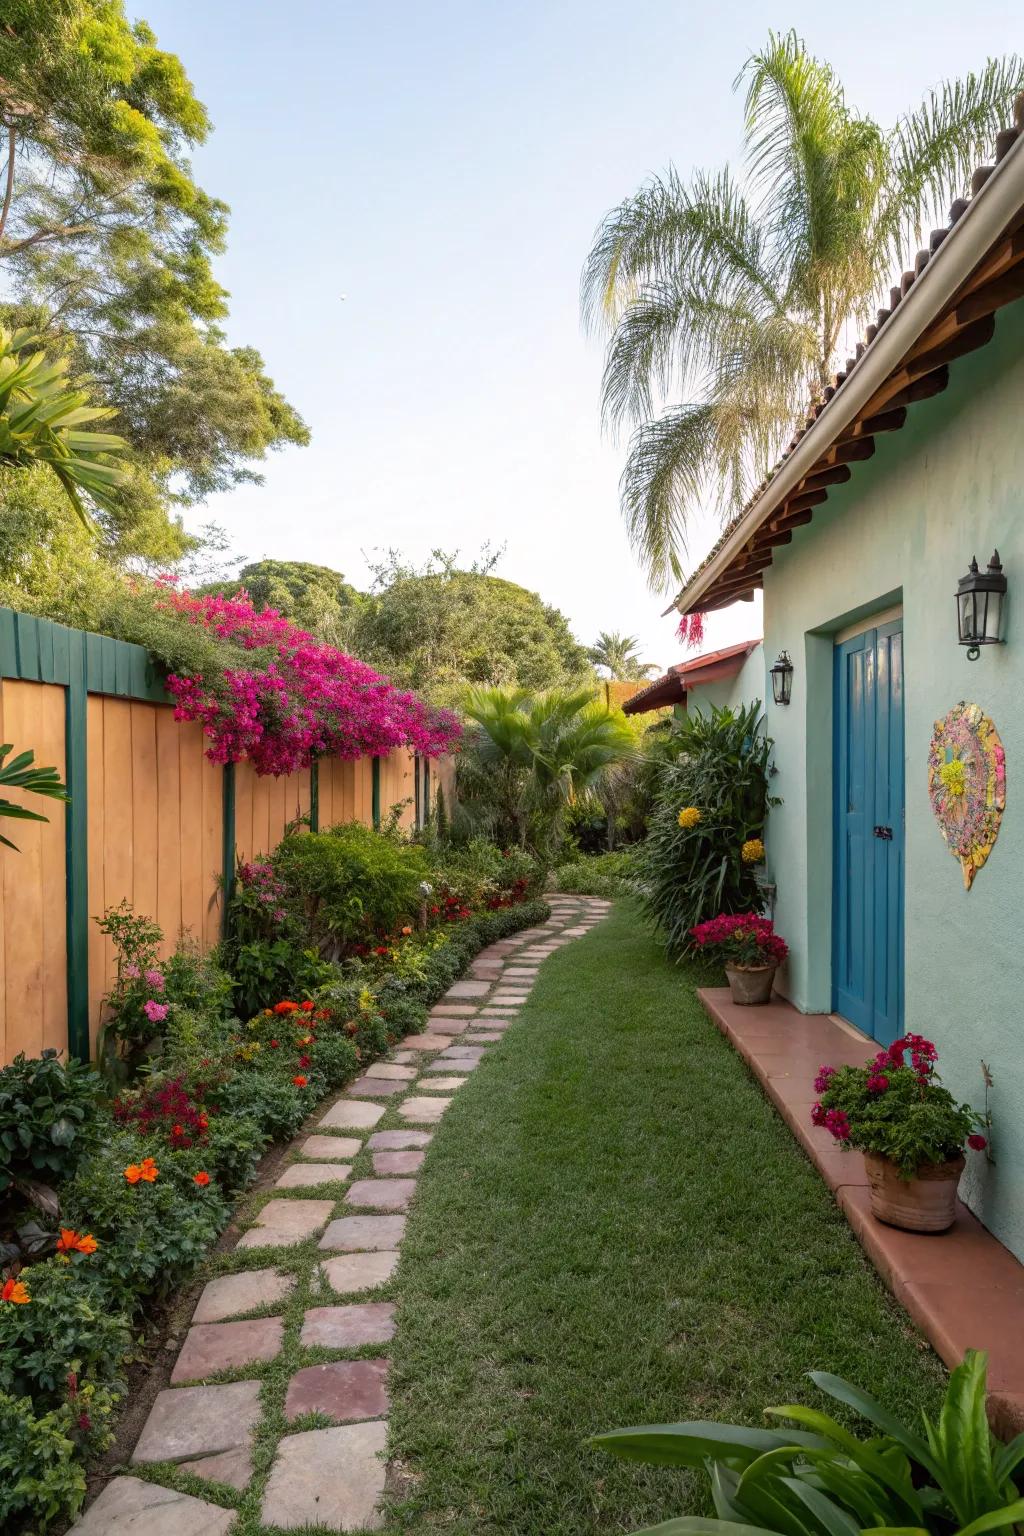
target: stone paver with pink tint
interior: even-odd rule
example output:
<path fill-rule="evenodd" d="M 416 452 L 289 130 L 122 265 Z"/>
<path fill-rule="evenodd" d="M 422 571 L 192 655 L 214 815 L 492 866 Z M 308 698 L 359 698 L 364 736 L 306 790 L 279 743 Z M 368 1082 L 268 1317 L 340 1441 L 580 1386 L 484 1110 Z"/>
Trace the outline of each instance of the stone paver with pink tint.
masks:
<path fill-rule="evenodd" d="M 285 1398 L 285 1417 L 290 1423 L 307 1413 L 321 1413 L 341 1423 L 386 1416 L 389 1406 L 386 1379 L 390 1363 L 387 1359 L 364 1359 L 317 1364 L 300 1370 L 290 1379 Z"/>
<path fill-rule="evenodd" d="M 346 1194 L 345 1203 L 350 1206 L 391 1211 L 407 1211 L 415 1192 L 417 1182 L 411 1178 L 385 1178 L 360 1179 L 353 1183 Z"/>
<path fill-rule="evenodd" d="M 388 1342 L 394 1335 L 395 1304 L 383 1302 L 371 1302 L 311 1308 L 305 1312 L 300 1341 L 303 1346 L 321 1346 L 338 1349 L 354 1348 Z"/>
<path fill-rule="evenodd" d="M 546 957 L 597 922 L 608 906 L 586 898 L 555 898 L 547 923 L 486 947 L 431 1011 L 426 1033 L 407 1037 L 388 1061 L 371 1063 L 323 1114 L 316 1131 L 295 1143 L 274 1187 L 283 1191 L 348 1184 L 326 1198 L 270 1196 L 235 1250 L 296 1246 L 318 1237 L 321 1256 L 308 1283 L 299 1338 L 302 1348 L 354 1352 L 387 1344 L 395 1330 L 396 1301 L 369 1299 L 399 1273 L 399 1248 L 432 1131 L 457 1093 L 465 1108 L 473 1103 L 471 1075 L 514 1023 Z M 221 1371 L 239 1371 L 278 1359 L 285 1337 L 283 1316 L 248 1318 L 244 1314 L 286 1307 L 300 1279 L 256 1259 L 256 1267 L 219 1276 L 205 1286 L 171 1376 L 172 1387 L 157 1394 L 134 1452 L 136 1463 L 178 1462 L 197 1477 L 243 1491 L 252 1479 L 252 1439 L 263 1412 L 260 1380 L 189 1386 Z M 334 1421 L 333 1427 L 293 1431 L 278 1440 L 262 1500 L 261 1521 L 283 1531 L 367 1532 L 381 1527 L 387 1435 L 387 1359 L 344 1358 L 297 1368 L 286 1385 L 285 1418 L 293 1426 L 315 1414 Z M 130 1476 L 114 1478 L 73 1531 L 83 1536 L 230 1536 L 237 1512 Z"/>

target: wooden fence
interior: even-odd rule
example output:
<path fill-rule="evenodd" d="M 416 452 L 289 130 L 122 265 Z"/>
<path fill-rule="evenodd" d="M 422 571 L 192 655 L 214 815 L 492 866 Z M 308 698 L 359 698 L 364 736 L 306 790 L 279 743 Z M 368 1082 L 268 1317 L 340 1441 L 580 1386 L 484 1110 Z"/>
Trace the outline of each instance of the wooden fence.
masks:
<path fill-rule="evenodd" d="M 450 791 L 451 763 L 433 764 L 402 750 L 385 759 L 324 760 L 292 776 L 260 778 L 247 763 L 221 768 L 209 762 L 200 725 L 176 722 L 159 674 L 144 648 L 0 609 L 0 740 L 35 752 L 37 764 L 57 767 L 71 795 L 69 804 L 7 793 L 49 816 L 48 823 L 9 821 L 2 826 L 20 850 L 0 849 L 0 1064 L 51 1046 L 86 1059 L 96 1038 L 103 997 L 114 978 L 114 950 L 91 919 L 124 899 L 161 925 L 168 952 L 186 930 L 205 948 L 220 936 L 225 881 L 230 884 L 237 860 L 271 852 L 292 820 L 307 815 L 314 829 L 349 820 L 377 824 L 395 803 L 407 801 L 400 818 L 406 827 L 426 821 L 432 800 L 431 774 Z"/>

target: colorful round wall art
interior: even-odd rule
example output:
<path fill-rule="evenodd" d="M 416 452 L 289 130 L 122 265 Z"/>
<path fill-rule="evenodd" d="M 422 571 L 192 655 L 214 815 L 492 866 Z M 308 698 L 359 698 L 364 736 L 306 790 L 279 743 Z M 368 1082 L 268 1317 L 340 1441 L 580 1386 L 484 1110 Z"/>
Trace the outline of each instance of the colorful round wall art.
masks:
<path fill-rule="evenodd" d="M 977 704 L 960 702 L 935 724 L 929 752 L 929 792 L 932 808 L 950 852 L 961 862 L 965 887 L 969 889 L 978 870 L 985 864 L 998 835 L 1005 802 L 1005 753 L 994 723 Z"/>

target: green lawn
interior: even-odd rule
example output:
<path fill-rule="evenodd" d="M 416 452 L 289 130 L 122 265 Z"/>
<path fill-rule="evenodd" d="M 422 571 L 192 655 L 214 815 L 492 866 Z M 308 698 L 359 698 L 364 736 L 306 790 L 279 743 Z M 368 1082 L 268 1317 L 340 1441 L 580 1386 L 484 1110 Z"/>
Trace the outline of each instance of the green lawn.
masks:
<path fill-rule="evenodd" d="M 584 1447 L 589 1433 L 632 1423 L 720 1417 L 759 1422 L 761 1406 L 814 1396 L 802 1373 L 816 1366 L 849 1375 L 905 1414 L 937 1404 L 943 1369 L 873 1274 L 828 1193 L 742 1064 L 702 1013 L 688 972 L 667 963 L 626 902 L 606 922 L 546 962 L 529 1004 L 450 1108 L 429 1152 L 397 1279 L 400 1324 L 393 1350 L 392 1434 L 405 1477 L 388 1530 L 545 1536 L 628 1530 L 703 1506 L 702 1483 L 673 1472 L 627 1466 Z"/>

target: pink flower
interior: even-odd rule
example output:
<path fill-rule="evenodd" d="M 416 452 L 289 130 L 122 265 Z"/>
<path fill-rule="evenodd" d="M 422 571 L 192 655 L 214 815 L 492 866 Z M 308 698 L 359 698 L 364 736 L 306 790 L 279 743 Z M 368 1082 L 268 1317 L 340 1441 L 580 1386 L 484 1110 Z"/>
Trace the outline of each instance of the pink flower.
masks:
<path fill-rule="evenodd" d="M 836 1140 L 844 1141 L 849 1139 L 851 1132 L 850 1124 L 844 1111 L 832 1109 L 825 1114 L 824 1121 L 825 1126 Z"/>
<path fill-rule="evenodd" d="M 889 1078 L 883 1074 L 876 1073 L 869 1076 L 866 1081 L 866 1087 L 869 1092 L 876 1093 L 880 1093 L 886 1091 L 889 1086 Z"/>
<path fill-rule="evenodd" d="M 144 977 L 149 987 L 157 991 L 161 991 L 164 989 L 165 979 L 162 972 L 155 968 L 145 969 Z"/>
<path fill-rule="evenodd" d="M 985 1136 L 975 1133 L 967 1137 L 967 1146 L 971 1149 L 977 1151 L 984 1150 L 987 1145 L 987 1140 Z"/>
<path fill-rule="evenodd" d="M 811 1118 L 812 1124 L 819 1127 L 825 1125 L 826 1113 L 821 1103 L 814 1103 L 811 1112 Z"/>
<path fill-rule="evenodd" d="M 826 1091 L 831 1077 L 835 1075 L 837 1069 L 828 1065 L 823 1065 L 819 1070 L 813 1084 L 815 1092 L 822 1093 Z"/>
<path fill-rule="evenodd" d="M 144 1002 L 142 1010 L 150 1022 L 154 1023 L 163 1022 L 166 1018 L 169 1010 L 167 1004 L 163 1004 L 151 999 Z"/>
<path fill-rule="evenodd" d="M 123 968 L 121 973 L 123 978 L 131 980 L 138 980 L 141 974 L 140 967 L 134 963 L 128 963 Z"/>

